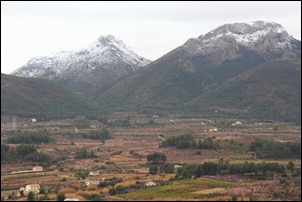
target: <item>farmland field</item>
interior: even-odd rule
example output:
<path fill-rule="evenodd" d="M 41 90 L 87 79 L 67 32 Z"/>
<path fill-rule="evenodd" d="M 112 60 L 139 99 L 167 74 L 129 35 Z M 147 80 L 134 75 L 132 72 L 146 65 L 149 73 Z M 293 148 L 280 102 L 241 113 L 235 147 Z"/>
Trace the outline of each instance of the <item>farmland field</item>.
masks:
<path fill-rule="evenodd" d="M 48 131 L 51 141 L 47 143 L 33 143 L 37 151 L 51 155 L 54 159 L 51 163 L 36 162 L 19 159 L 13 162 L 1 161 L 1 200 L 21 200 L 26 201 L 26 196 L 17 197 L 12 194 L 18 192 L 19 188 L 31 184 L 39 184 L 44 190 L 48 199 L 55 200 L 58 193 L 64 193 L 66 197 L 87 200 L 99 199 L 106 200 L 212 200 L 265 200 L 301 200 L 301 176 L 298 172 L 301 168 L 301 159 L 289 159 L 259 158 L 255 152 L 250 151 L 250 146 L 257 138 L 278 143 L 290 143 L 301 142 L 300 126 L 291 125 L 287 123 L 260 123 L 247 120 L 239 120 L 243 123 L 237 126 L 231 125 L 238 120 L 213 120 L 207 119 L 174 117 L 172 122 L 172 117 L 158 117 L 154 118 L 146 115 L 132 114 L 112 114 L 107 117 L 108 121 L 107 125 L 90 119 L 90 127 L 75 129 L 74 120 L 60 120 L 45 122 L 28 123 L 24 120 L 18 119 L 16 129 L 22 132 L 29 131 Z M 155 174 L 151 174 L 150 170 L 153 164 L 148 163 L 147 155 L 158 152 L 166 155 L 166 163 L 183 167 L 191 165 L 201 165 L 208 163 L 218 164 L 223 159 L 225 166 L 249 163 L 259 164 L 268 163 L 276 163 L 285 167 L 287 173 L 279 174 L 274 172 L 237 174 L 227 173 L 221 174 L 184 177 L 177 178 L 177 170 L 171 173 L 167 173 L 160 170 Z M 196 140 L 203 141 L 207 138 L 212 138 L 216 147 L 207 149 L 195 147 L 183 149 L 175 147 L 161 147 L 162 142 L 172 137 L 177 137 L 186 134 L 192 134 Z M 7 120 L 1 123 L 1 143 L 15 149 L 21 144 L 13 144 L 7 143 L 8 138 L 13 135 L 12 126 Z M 89 135 L 106 128 L 111 137 L 103 141 L 99 139 L 91 139 Z M 94 155 L 79 158 L 78 154 L 83 149 Z M 117 120 L 127 120 L 128 126 L 109 124 L 116 123 Z M 43 171 L 37 173 L 31 169 L 36 166 L 43 166 Z M 286 168 L 290 161 L 294 163 L 295 172 Z M 106 185 L 106 180 L 122 179 L 111 185 Z M 118 186 L 123 187 L 121 193 L 112 193 Z M 155 186 L 147 187 L 148 182 L 154 182 Z M 37 198 L 46 196 L 40 193 L 36 195 Z M 162 164 L 155 164 L 159 169 Z M 98 172 L 95 174 L 87 175 L 91 172 Z M 98 184 L 103 181 L 103 185 Z M 86 183 L 96 183 L 91 185 Z"/>

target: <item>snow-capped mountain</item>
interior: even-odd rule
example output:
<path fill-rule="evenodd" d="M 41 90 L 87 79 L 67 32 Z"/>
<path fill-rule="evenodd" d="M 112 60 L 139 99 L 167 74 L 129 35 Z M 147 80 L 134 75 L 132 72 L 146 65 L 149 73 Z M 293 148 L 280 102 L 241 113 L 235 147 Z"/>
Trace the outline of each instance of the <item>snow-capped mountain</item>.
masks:
<path fill-rule="evenodd" d="M 130 47 L 126 46 L 123 41 L 111 35 L 101 36 L 95 41 L 86 47 L 74 52 L 60 52 L 45 56 L 32 58 L 28 63 L 11 73 L 13 75 L 24 77 L 28 77 L 43 78 L 57 81 L 78 91 L 83 91 L 90 87 L 102 87 L 112 83 L 121 77 L 126 75 L 150 63 L 150 61 L 138 55 L 132 51 Z"/>
<path fill-rule="evenodd" d="M 211 57 L 214 63 L 218 64 L 226 60 L 231 60 L 239 58 L 242 54 L 243 50 L 255 51 L 256 53 L 262 55 L 263 59 L 269 60 L 277 58 L 292 58 L 301 55 L 301 43 L 288 34 L 282 26 L 274 22 L 255 21 L 250 23 L 242 23 L 226 24 L 196 38 L 189 39 L 181 48 L 194 55 L 202 55 Z"/>

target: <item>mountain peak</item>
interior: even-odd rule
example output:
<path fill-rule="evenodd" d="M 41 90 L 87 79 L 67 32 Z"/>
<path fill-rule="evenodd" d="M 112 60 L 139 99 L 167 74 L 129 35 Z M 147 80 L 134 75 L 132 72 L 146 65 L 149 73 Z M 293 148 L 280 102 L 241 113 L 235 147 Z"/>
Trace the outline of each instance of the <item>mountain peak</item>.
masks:
<path fill-rule="evenodd" d="M 185 50 L 196 55 L 212 55 L 212 61 L 217 64 L 227 60 L 231 60 L 239 58 L 243 49 L 251 51 L 261 55 L 266 60 L 270 60 L 276 57 L 291 58 L 301 55 L 300 47 L 301 47 L 300 42 L 288 34 L 282 25 L 274 22 L 258 21 L 247 23 L 235 23 L 223 25 L 209 32 L 194 39 L 190 39 L 182 46 Z"/>
<path fill-rule="evenodd" d="M 96 40 L 85 47 L 73 52 L 66 52 L 54 53 L 48 56 L 36 57 L 32 59 L 26 64 L 13 72 L 11 74 L 23 77 L 31 77 L 44 78 L 64 82 L 68 81 L 71 83 L 80 83 L 87 86 L 97 86 L 102 87 L 138 69 L 143 66 L 147 65 L 150 61 L 134 53 L 123 41 L 112 35 L 107 35 L 105 36 L 101 35 Z"/>
<path fill-rule="evenodd" d="M 253 40 L 255 40 L 262 36 L 264 36 L 270 33 L 283 33 L 284 35 L 288 35 L 288 34 L 285 30 L 280 24 L 273 22 L 257 21 L 253 21 L 255 22 L 245 23 L 238 23 L 226 24 L 219 27 L 215 29 L 204 35 L 202 35 L 197 39 L 204 40 L 208 40 L 214 38 L 218 38 L 224 36 L 230 36 L 234 38 L 240 38 L 240 36 L 245 36 Z"/>
<path fill-rule="evenodd" d="M 132 51 L 130 47 L 125 44 L 122 40 L 114 36 L 109 34 L 109 35 L 104 36 L 102 35 L 99 37 L 96 43 L 97 44 L 103 46 L 115 46 L 115 47 L 123 50 L 124 51 Z"/>

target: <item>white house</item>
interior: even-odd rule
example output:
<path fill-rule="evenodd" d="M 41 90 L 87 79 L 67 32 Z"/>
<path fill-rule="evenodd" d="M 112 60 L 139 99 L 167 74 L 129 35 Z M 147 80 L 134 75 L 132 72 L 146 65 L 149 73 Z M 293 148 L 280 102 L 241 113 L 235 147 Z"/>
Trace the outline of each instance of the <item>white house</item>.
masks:
<path fill-rule="evenodd" d="M 64 199 L 64 201 L 79 201 L 79 199 L 75 198 L 68 198 Z"/>
<path fill-rule="evenodd" d="M 85 181 L 86 185 L 86 186 L 93 185 L 98 185 L 99 183 L 99 181 L 95 181 L 89 180 L 90 181 Z"/>
<path fill-rule="evenodd" d="M 156 183 L 155 183 L 151 181 L 152 182 L 148 182 L 144 185 L 148 187 L 152 186 L 156 186 Z"/>
<path fill-rule="evenodd" d="M 99 171 L 94 171 L 96 172 L 89 172 L 89 176 L 94 176 L 99 175 Z"/>
<path fill-rule="evenodd" d="M 32 171 L 33 170 L 35 172 L 39 171 L 43 171 L 43 167 L 41 166 L 36 166 L 38 167 L 33 167 Z"/>
<path fill-rule="evenodd" d="M 174 170 L 176 173 L 178 169 L 182 168 L 182 166 L 178 165 L 174 165 Z"/>
<path fill-rule="evenodd" d="M 232 126 L 241 125 L 243 123 L 239 121 L 236 121 L 236 122 L 232 124 Z"/>
<path fill-rule="evenodd" d="M 27 184 L 23 192 L 23 193 L 25 196 L 28 195 L 29 192 L 33 192 L 34 194 L 38 194 L 40 191 L 40 185 L 38 184 L 29 184 L 28 186 Z M 22 186 L 20 189 L 21 192 L 21 188 L 23 188 Z"/>
<path fill-rule="evenodd" d="M 219 130 L 216 128 L 211 128 L 213 129 L 209 129 L 209 132 L 217 132 Z"/>

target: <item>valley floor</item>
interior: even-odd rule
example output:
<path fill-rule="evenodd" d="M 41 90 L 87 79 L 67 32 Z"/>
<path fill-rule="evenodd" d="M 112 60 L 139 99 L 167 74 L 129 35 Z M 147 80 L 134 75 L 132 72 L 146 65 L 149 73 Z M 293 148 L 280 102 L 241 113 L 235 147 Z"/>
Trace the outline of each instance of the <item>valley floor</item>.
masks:
<path fill-rule="evenodd" d="M 164 117 L 129 114 L 114 114 L 107 117 L 110 124 L 104 125 L 96 121 L 90 121 L 91 126 L 83 129 L 75 128 L 71 119 L 43 122 L 30 123 L 18 118 L 15 130 L 32 131 L 46 130 L 51 134 L 52 142 L 35 144 L 38 151 L 52 155 L 60 159 L 55 163 L 43 166 L 43 171 L 37 172 L 17 172 L 31 169 L 35 166 L 39 166 L 43 164 L 20 160 L 14 163 L 1 162 L 1 200 L 10 200 L 27 201 L 26 197 L 14 197 L 13 192 L 17 193 L 20 187 L 24 187 L 28 184 L 38 184 L 46 190 L 48 199 L 55 200 L 58 193 L 64 193 L 66 198 L 76 198 L 83 201 L 97 199 L 112 201 L 121 200 L 191 200 L 195 201 L 240 200 L 278 200 L 301 201 L 301 176 L 290 176 L 286 178 L 276 175 L 262 179 L 245 175 L 221 175 L 196 177 L 192 179 L 186 179 L 174 180 L 175 173 L 163 173 L 159 172 L 155 175 L 150 175 L 146 155 L 156 152 L 164 153 L 167 157 L 166 163 L 182 166 L 186 164 L 201 164 L 207 162 L 217 163 L 222 158 L 230 164 L 239 164 L 247 162 L 261 163 L 265 161 L 266 163 L 273 162 L 287 166 L 289 161 L 293 161 L 296 168 L 301 168 L 301 159 L 289 159 L 276 160 L 268 159 L 260 159 L 252 152 L 248 152 L 248 147 L 257 137 L 277 142 L 301 142 L 301 127 L 285 123 L 258 123 L 245 120 L 231 120 L 170 117 Z M 174 147 L 158 147 L 168 137 L 186 134 L 187 133 L 193 134 L 196 138 L 213 137 L 218 148 L 214 149 L 199 149 L 195 148 L 183 149 L 178 149 Z M 83 138 L 83 134 L 87 134 L 91 131 L 96 131 L 105 127 L 113 137 L 104 141 Z M 11 121 L 8 117 L 5 122 L 1 122 L 1 144 L 5 143 L 10 134 L 12 127 Z M 75 155 L 76 151 L 85 148 L 93 152 L 97 157 L 91 158 L 77 159 Z M 99 182 L 116 177 L 123 179 L 114 186 L 98 187 Z M 109 195 L 109 190 L 119 185 L 127 187 L 127 193 L 118 193 L 114 195 Z M 124 127 L 113 125 L 118 120 L 128 120 L 130 124 Z M 83 178 L 77 177 L 78 172 L 96 172 Z M 155 182 L 155 186 L 147 187 L 147 182 Z M 34 196 L 38 198 L 46 195 L 40 193 Z M 8 144 L 8 145 L 16 148 L 17 144 Z"/>

